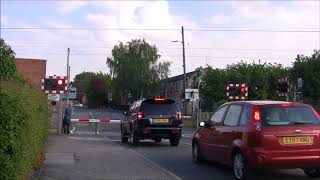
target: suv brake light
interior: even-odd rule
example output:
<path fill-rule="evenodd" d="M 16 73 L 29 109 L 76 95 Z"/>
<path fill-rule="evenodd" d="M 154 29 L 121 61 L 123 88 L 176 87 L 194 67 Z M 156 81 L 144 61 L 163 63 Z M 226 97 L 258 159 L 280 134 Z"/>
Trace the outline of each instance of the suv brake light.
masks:
<path fill-rule="evenodd" d="M 161 98 L 155 98 L 155 101 L 165 101 L 167 99 Z"/>
<path fill-rule="evenodd" d="M 143 118 L 143 116 L 141 112 L 138 112 L 137 115 L 137 120 L 142 120 Z"/>
<path fill-rule="evenodd" d="M 182 120 L 183 119 L 183 115 L 179 112 L 177 115 L 177 119 Z"/>

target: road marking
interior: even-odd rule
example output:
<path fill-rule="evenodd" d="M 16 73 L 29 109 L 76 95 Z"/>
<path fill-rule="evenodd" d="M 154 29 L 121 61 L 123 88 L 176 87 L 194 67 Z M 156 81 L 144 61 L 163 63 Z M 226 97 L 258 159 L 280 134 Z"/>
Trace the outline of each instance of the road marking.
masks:
<path fill-rule="evenodd" d="M 170 171 L 160 166 L 153 161 L 146 157 L 145 157 L 141 154 L 131 149 L 124 148 L 131 152 L 137 155 L 137 156 L 151 164 L 157 168 L 158 168 L 174 178 L 174 179 L 178 180 L 182 180 L 183 179 L 179 177 Z M 107 137 L 102 134 L 100 134 L 106 141 L 110 141 L 112 142 L 113 140 Z"/>
<path fill-rule="evenodd" d="M 181 142 L 181 144 L 192 146 L 192 144 L 191 143 L 187 143 Z"/>
<path fill-rule="evenodd" d="M 153 161 L 148 158 L 145 157 L 141 154 L 131 149 L 127 149 L 138 156 L 149 163 L 163 171 L 171 176 L 175 179 L 180 180 L 182 180 L 182 178 L 181 178 L 170 171 L 160 166 Z"/>

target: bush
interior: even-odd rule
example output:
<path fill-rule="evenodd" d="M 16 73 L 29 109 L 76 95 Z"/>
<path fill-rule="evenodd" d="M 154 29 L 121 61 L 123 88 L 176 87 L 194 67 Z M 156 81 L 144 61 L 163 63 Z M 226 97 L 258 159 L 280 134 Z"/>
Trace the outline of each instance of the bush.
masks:
<path fill-rule="evenodd" d="M 17 75 L 15 61 L 15 54 L 9 45 L 6 44 L 2 38 L 0 38 L 0 75 L 0 79 L 3 80 L 15 79 L 16 75 Z"/>
<path fill-rule="evenodd" d="M 26 179 L 30 176 L 32 169 L 43 152 L 44 144 L 45 144 L 48 132 L 48 122 L 49 114 L 46 96 L 43 93 L 24 82 L 20 81 L 0 81 L 1 85 L 0 100 L 0 168 L 0 179 L 2 180 Z"/>

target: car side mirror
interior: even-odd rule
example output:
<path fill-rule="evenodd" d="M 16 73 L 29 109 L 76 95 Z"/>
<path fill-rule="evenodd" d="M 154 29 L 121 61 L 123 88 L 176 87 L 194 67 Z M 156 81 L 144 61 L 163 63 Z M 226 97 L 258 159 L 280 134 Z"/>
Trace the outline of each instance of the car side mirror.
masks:
<path fill-rule="evenodd" d="M 209 123 L 205 121 L 201 121 L 199 124 L 199 127 L 205 128 L 210 127 L 210 124 Z"/>

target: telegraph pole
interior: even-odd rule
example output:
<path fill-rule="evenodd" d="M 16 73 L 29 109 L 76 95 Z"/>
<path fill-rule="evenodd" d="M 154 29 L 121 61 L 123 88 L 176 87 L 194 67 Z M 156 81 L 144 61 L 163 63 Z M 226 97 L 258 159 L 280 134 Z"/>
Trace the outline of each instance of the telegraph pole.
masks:
<path fill-rule="evenodd" d="M 70 69 L 69 62 L 70 48 L 68 48 L 67 51 L 67 74 L 68 84 L 67 88 L 68 92 L 66 96 L 67 96 L 66 100 L 67 98 L 67 105 L 69 102 L 69 94 L 70 80 Z"/>
<path fill-rule="evenodd" d="M 184 93 L 184 98 L 185 96 L 185 92 L 187 87 L 187 82 L 186 71 L 185 56 L 185 45 L 184 41 L 185 43 L 184 38 L 184 28 L 182 25 L 181 29 L 182 35 L 182 42 L 183 58 L 183 65 L 184 79 L 183 83 Z M 184 114 L 187 115 L 187 105 L 186 98 L 185 98 L 184 99 Z"/>

